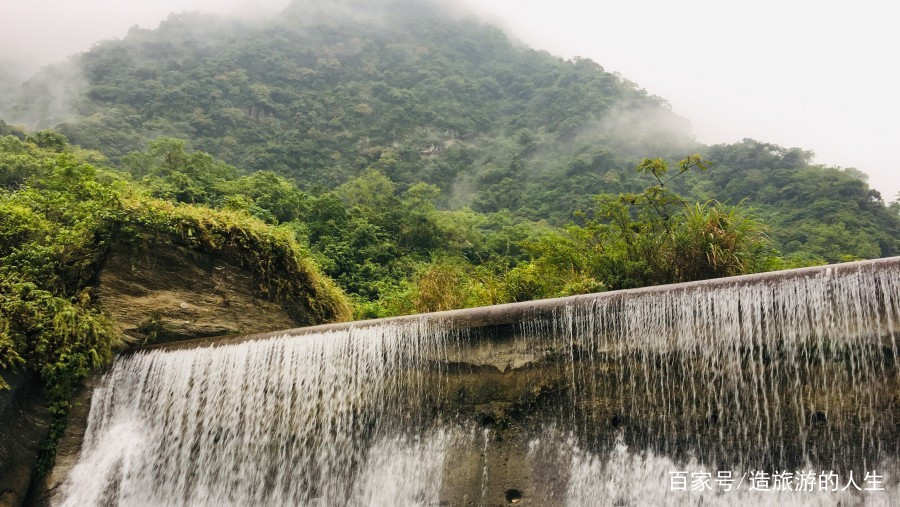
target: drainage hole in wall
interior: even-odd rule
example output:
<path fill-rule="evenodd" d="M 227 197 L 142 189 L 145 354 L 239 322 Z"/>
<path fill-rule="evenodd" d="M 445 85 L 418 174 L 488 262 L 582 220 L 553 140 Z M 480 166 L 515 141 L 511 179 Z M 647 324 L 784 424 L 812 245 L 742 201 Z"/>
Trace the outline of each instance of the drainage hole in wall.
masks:
<path fill-rule="evenodd" d="M 523 496 L 520 490 L 514 489 L 508 489 L 505 493 L 505 497 L 507 502 L 511 504 L 516 504 L 520 502 Z"/>

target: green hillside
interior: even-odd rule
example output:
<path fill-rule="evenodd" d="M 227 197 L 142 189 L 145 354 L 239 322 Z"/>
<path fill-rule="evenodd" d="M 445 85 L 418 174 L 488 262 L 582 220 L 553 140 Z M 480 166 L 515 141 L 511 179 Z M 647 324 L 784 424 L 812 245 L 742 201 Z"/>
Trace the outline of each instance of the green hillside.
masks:
<path fill-rule="evenodd" d="M 672 162 L 696 151 L 714 163 L 710 175 L 680 177 L 673 188 L 695 201 L 717 200 L 751 207 L 770 226 L 769 233 L 779 251 L 799 263 L 900 255 L 900 217 L 854 171 L 810 165 L 811 153 L 752 141 L 708 147 L 693 142 L 687 121 L 672 114 L 665 102 L 587 59 L 566 61 L 509 39 L 502 31 L 427 0 L 383 0 L 377 3 L 346 0 L 337 3 L 295 2 L 285 12 L 267 21 L 246 21 L 200 14 L 173 15 L 155 30 L 132 29 L 124 39 L 106 41 L 65 63 L 44 70 L 24 84 L 21 94 L 3 116 L 33 128 L 55 127 L 77 145 L 103 152 L 118 164 L 159 137 L 175 137 L 244 171 L 272 171 L 318 197 L 372 169 L 384 174 L 401 193 L 422 182 L 438 187 L 435 205 L 440 209 L 470 208 L 481 213 L 509 212 L 514 221 L 546 221 L 549 225 L 583 224 L 575 212 L 592 210 L 595 195 L 640 192 L 648 183 L 632 169 L 644 158 L 662 157 Z"/>
<path fill-rule="evenodd" d="M 570 62 L 513 43 L 498 29 L 444 14 L 440 8 L 423 2 L 390 2 L 363 22 L 311 13 L 297 6 L 267 24 L 249 25 L 205 15 L 173 15 L 156 30 L 132 30 L 124 40 L 106 41 L 72 62 L 78 72 L 60 66 L 29 81 L 19 115 L 48 127 L 71 113 L 77 120 L 63 123 L 59 128 L 76 144 L 100 150 L 115 159 L 146 146 L 147 140 L 163 135 L 191 140 L 193 146 L 248 170 L 271 170 L 294 179 L 305 188 L 335 186 L 375 164 L 397 183 L 408 185 L 421 180 L 437 185 L 459 204 L 473 204 L 482 209 L 521 208 L 535 216 L 555 211 L 564 221 L 571 210 L 547 208 L 553 199 L 538 199 L 542 186 L 562 172 L 570 172 L 586 149 L 604 168 L 624 167 L 620 155 L 684 154 L 670 150 L 680 143 L 691 146 L 684 131 L 638 139 L 616 132 L 618 122 L 651 117 L 666 120 L 660 131 L 679 122 L 660 101 L 587 59 Z M 55 82 L 66 73 L 78 74 L 85 84 L 71 100 L 48 103 Z M 520 196 L 508 195 L 503 203 L 489 189 L 504 191 L 510 178 L 528 184 Z M 455 186 L 485 187 L 485 192 L 453 191 Z M 587 191 L 595 193 L 605 186 L 598 179 Z M 64 101 L 73 107 L 65 113 L 54 106 Z M 598 149 L 616 148 L 615 157 Z"/>

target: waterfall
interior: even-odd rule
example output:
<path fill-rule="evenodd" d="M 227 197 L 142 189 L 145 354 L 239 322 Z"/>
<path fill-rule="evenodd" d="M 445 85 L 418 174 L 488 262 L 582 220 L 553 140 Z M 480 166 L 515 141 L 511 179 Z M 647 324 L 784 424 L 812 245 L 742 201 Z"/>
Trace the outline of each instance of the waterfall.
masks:
<path fill-rule="evenodd" d="M 380 321 L 310 332 L 300 331 L 218 346 L 149 350 L 119 357 L 95 390 L 81 455 L 61 493 L 60 505 L 492 505 L 514 503 L 533 505 L 717 505 L 721 504 L 896 505 L 900 497 L 900 270 L 893 264 L 876 267 L 862 263 L 856 268 L 826 268 L 791 276 L 729 280 L 578 297 L 525 307 L 513 321 L 474 319 L 478 325 L 460 325 L 449 313 Z M 853 490 L 837 492 L 673 491 L 671 474 L 727 471 L 740 478 L 755 471 L 834 471 L 843 483 L 852 470 L 861 486 L 866 472 L 881 474 L 884 491 Z"/>
<path fill-rule="evenodd" d="M 571 356 L 558 364 L 571 387 L 570 427 L 587 438 L 597 437 L 597 428 L 627 426 L 627 444 L 669 455 L 690 453 L 716 463 L 797 465 L 809 459 L 827 466 L 856 465 L 898 454 L 900 440 L 886 438 L 897 431 L 900 376 L 896 322 L 900 316 L 900 281 L 894 269 L 791 279 L 774 283 L 660 291 L 634 297 L 581 299 L 579 303 L 556 308 L 553 319 L 523 323 L 533 344 L 546 350 L 563 350 Z M 601 433 L 610 447 L 612 432 Z"/>
<path fill-rule="evenodd" d="M 94 395 L 80 463 L 73 472 L 73 483 L 85 486 L 74 489 L 63 505 L 296 505 L 301 504 L 342 505 L 354 498 L 378 499 L 382 493 L 372 483 L 393 470 L 405 483 L 392 485 L 389 491 L 412 504 L 436 495 L 435 484 L 439 487 L 441 458 L 455 434 L 440 427 L 440 420 L 424 421 L 434 403 L 424 389 L 429 371 L 424 362 L 447 346 L 443 333 L 387 326 L 296 338 L 286 337 L 219 348 L 140 353 L 119 359 Z"/>

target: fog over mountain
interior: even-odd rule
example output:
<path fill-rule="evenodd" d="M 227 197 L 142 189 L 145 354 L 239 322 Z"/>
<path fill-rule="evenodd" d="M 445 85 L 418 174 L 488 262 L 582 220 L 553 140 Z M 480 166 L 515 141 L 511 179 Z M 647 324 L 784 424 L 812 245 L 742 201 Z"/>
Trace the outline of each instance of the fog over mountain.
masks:
<path fill-rule="evenodd" d="M 891 88 L 900 75 L 891 53 L 900 45 L 900 34 L 890 26 L 891 18 L 886 2 L 862 1 L 850 7 L 843 3 L 803 1 L 786 3 L 766 0 L 744 7 L 707 0 L 672 3 L 659 0 L 632 2 L 602 3 L 565 0 L 550 3 L 533 0 L 456 0 L 461 12 L 474 11 L 531 45 L 565 57 L 586 56 L 668 100 L 677 114 L 690 120 L 698 141 L 707 143 L 732 142 L 748 137 L 816 151 L 816 162 L 856 168 L 870 175 L 870 183 L 890 202 L 900 190 L 900 181 L 894 168 L 894 144 L 900 136 L 900 102 Z M 139 2 L 120 0 L 36 0 L 0 2 L 0 91 L 13 87 L 44 65 L 64 59 L 69 54 L 86 50 L 97 40 L 122 36 L 134 25 L 152 29 L 172 11 L 198 11 L 237 14 L 244 19 L 269 16 L 287 4 L 287 0 L 168 0 Z M 365 16 L 370 9 L 360 2 L 357 14 Z"/>

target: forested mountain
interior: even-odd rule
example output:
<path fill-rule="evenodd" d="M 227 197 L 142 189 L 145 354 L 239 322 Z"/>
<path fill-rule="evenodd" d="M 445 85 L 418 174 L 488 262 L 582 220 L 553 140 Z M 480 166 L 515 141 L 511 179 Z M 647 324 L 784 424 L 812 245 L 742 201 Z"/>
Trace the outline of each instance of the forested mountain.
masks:
<path fill-rule="evenodd" d="M 147 140 L 163 135 L 187 139 L 195 146 L 246 170 L 271 170 L 296 180 L 304 187 L 334 187 L 374 164 L 401 186 L 423 181 L 439 185 L 452 205 L 470 204 L 481 210 L 514 209 L 533 217 L 551 216 L 565 222 L 573 210 L 545 194 L 547 185 L 568 174 L 564 194 L 578 188 L 585 197 L 610 187 L 601 173 L 624 165 L 621 156 L 683 155 L 691 145 L 687 131 L 660 101 L 588 60 L 565 61 L 512 42 L 498 29 L 452 15 L 436 4 L 419 1 L 389 1 L 382 4 L 367 2 L 338 12 L 298 2 L 275 20 L 254 25 L 206 15 L 173 15 L 156 30 L 133 29 L 124 40 L 106 41 L 68 64 L 46 70 L 28 83 L 17 116 L 46 127 L 69 117 L 59 128 L 75 144 L 101 150 L 114 159 L 146 147 Z M 62 75 L 72 75 L 72 89 L 57 88 Z"/>
<path fill-rule="evenodd" d="M 697 151 L 713 162 L 712 173 L 685 177 L 673 183 L 677 191 L 700 202 L 710 199 L 753 207 L 768 225 L 780 253 L 809 262 L 900 254 L 900 218 L 854 171 L 810 165 L 811 153 L 748 140 L 736 144 L 707 147 L 693 142 L 687 122 L 671 113 L 665 102 L 587 59 L 566 61 L 511 40 L 502 31 L 430 0 L 399 0 L 322 2 L 298 0 L 278 16 L 261 22 L 196 14 L 173 15 L 154 30 L 133 28 L 125 39 L 106 41 L 63 64 L 46 69 L 29 80 L 5 117 L 36 128 L 54 126 L 75 144 L 103 152 L 115 163 L 128 164 L 128 153 L 147 149 L 148 142 L 162 136 L 178 138 L 244 171 L 274 171 L 316 196 L 373 169 L 385 174 L 402 193 L 421 181 L 438 187 L 437 208 L 510 213 L 516 220 L 545 221 L 559 227 L 579 218 L 573 213 L 592 209 L 595 194 L 639 191 L 648 184 L 632 169 L 643 158 L 662 157 L 674 161 Z"/>

